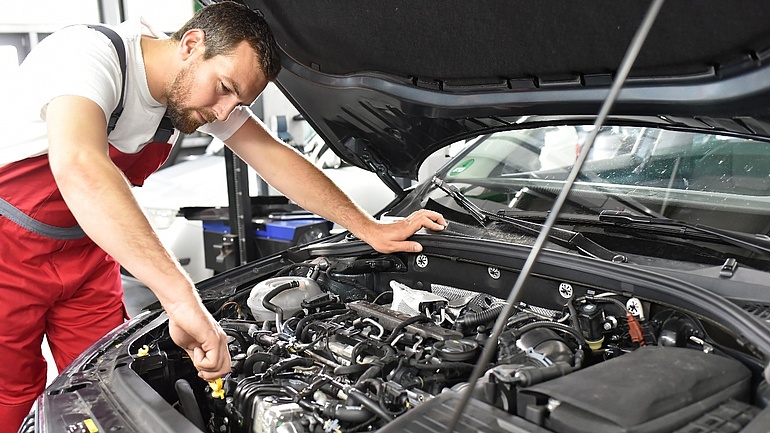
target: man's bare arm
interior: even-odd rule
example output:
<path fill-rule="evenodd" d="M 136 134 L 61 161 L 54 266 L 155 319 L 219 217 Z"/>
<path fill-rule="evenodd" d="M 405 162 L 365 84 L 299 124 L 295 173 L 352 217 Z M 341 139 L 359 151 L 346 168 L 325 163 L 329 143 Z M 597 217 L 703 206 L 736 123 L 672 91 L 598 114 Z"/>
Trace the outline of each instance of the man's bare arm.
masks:
<path fill-rule="evenodd" d="M 172 336 L 179 345 L 187 350 L 204 379 L 214 379 L 229 372 L 230 364 L 225 335 L 202 305 L 192 282 L 178 263 L 162 245 L 133 197 L 128 182 L 108 156 L 106 124 L 101 108 L 91 100 L 77 96 L 61 96 L 48 103 L 46 115 L 49 141 L 49 162 L 55 179 L 65 201 L 80 225 L 90 238 L 154 292 L 169 315 Z"/>
<path fill-rule="evenodd" d="M 326 176 L 316 167 L 294 149 L 276 140 L 260 124 L 253 120 L 248 120 L 226 143 L 229 147 L 260 174 L 266 181 L 305 209 L 336 223 L 344 227 L 379 251 L 385 253 L 400 251 L 412 252 L 421 250 L 421 245 L 416 242 L 405 240 L 423 227 L 433 230 L 442 230 L 447 224 L 440 214 L 425 210 L 418 211 L 403 220 L 392 223 L 383 223 L 376 221 L 358 206 Z"/>

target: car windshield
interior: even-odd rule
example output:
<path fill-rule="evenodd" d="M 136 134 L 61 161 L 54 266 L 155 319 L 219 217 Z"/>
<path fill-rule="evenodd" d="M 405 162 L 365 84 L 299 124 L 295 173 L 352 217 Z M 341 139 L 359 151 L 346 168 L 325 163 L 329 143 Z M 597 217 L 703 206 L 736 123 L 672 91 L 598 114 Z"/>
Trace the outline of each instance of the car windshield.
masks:
<path fill-rule="evenodd" d="M 602 127 L 562 211 L 561 216 L 599 215 L 603 210 L 665 218 L 751 234 L 767 233 L 770 223 L 770 143 L 745 138 L 630 126 Z M 586 138 L 591 131 L 592 126 L 550 126 L 531 129 L 499 132 L 479 137 L 438 172 L 437 177 L 454 187 L 484 210 L 512 215 L 547 212 L 562 188 Z M 429 192 L 431 198 L 445 202 L 444 192 L 434 187 Z"/>

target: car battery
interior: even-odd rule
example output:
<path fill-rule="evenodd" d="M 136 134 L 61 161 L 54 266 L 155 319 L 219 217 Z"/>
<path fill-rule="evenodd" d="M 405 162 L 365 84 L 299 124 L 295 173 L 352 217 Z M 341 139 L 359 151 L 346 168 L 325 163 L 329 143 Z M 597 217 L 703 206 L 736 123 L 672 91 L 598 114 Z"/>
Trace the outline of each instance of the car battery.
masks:
<path fill-rule="evenodd" d="M 333 224 L 325 219 L 304 215 L 300 218 L 295 215 L 277 215 L 273 218 L 252 218 L 257 255 L 256 259 L 274 254 L 293 246 L 307 243 L 329 235 Z M 231 234 L 228 220 L 202 220 L 203 231 L 205 266 L 218 273 L 237 266 L 236 259 L 237 255 L 233 253 L 237 245 L 237 236 Z"/>

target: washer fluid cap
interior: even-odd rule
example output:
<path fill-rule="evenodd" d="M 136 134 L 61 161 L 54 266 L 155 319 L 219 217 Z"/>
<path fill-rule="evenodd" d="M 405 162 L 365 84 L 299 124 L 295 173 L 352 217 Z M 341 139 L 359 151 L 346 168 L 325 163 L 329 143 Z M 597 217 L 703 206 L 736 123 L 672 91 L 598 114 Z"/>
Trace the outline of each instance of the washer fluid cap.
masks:
<path fill-rule="evenodd" d="M 293 277 L 277 277 L 265 280 L 257 284 L 251 291 L 248 299 L 247 304 L 253 315 L 257 321 L 274 321 L 276 317 L 275 312 L 268 310 L 263 304 L 263 298 L 279 285 L 287 282 L 294 281 L 298 282 L 298 287 L 290 288 L 283 291 L 272 298 L 270 302 L 280 307 L 283 311 L 283 317 L 287 318 L 301 309 L 301 304 L 303 300 L 322 294 L 321 289 L 317 282 L 309 278 L 301 277 Z"/>

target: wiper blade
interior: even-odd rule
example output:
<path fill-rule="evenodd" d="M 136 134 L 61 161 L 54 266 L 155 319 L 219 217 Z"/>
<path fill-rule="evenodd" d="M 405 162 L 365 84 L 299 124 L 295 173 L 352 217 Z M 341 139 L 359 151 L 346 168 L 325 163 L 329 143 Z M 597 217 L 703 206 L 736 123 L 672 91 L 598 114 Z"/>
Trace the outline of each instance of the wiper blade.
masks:
<path fill-rule="evenodd" d="M 716 237 L 724 242 L 756 252 L 766 254 L 770 254 L 770 238 L 766 235 L 761 234 L 749 235 L 730 231 L 698 224 L 694 224 L 662 217 L 653 217 L 641 215 L 636 215 L 625 212 L 605 210 L 601 212 L 599 219 L 601 222 L 610 223 L 621 226 L 653 226 L 674 227 L 710 235 Z"/>
<path fill-rule="evenodd" d="M 484 228 L 489 221 L 503 222 L 533 235 L 538 235 L 542 229 L 544 225 L 511 217 L 504 214 L 490 212 L 481 208 L 468 199 L 458 188 L 434 176 L 432 180 L 433 184 L 446 193 L 460 206 L 468 212 Z M 587 238 L 579 232 L 554 227 L 549 235 L 549 239 L 556 244 L 581 252 L 589 256 L 617 263 L 624 263 L 628 261 L 626 256 L 607 249 Z"/>

